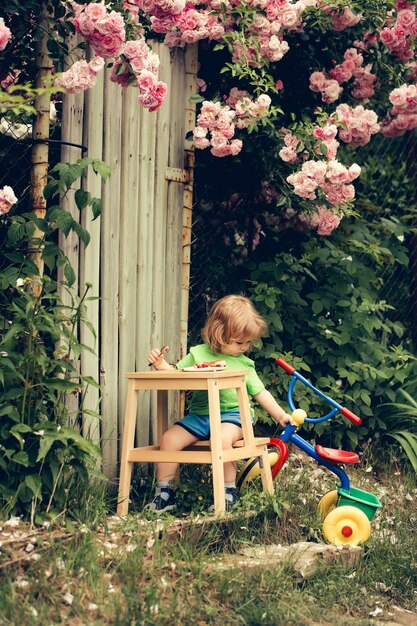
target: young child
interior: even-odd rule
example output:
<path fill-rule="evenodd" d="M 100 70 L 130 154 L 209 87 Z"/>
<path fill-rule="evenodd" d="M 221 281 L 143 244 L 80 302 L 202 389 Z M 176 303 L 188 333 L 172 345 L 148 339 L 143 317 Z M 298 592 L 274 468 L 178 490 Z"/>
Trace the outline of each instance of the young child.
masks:
<path fill-rule="evenodd" d="M 180 368 L 217 360 L 224 361 L 228 369 L 235 370 L 247 369 L 246 382 L 248 394 L 276 420 L 283 427 L 291 421 L 291 416 L 284 411 L 265 387 L 255 371 L 254 362 L 244 354 L 250 350 L 252 341 L 259 339 L 267 331 L 267 324 L 258 313 L 250 300 L 245 297 L 237 295 L 228 295 L 217 301 L 211 309 L 202 332 L 204 343 L 191 348 L 189 352 L 175 367 Z M 198 390 L 193 393 L 190 406 L 190 413 L 175 424 L 163 434 L 160 446 L 161 450 L 181 450 L 199 440 L 205 440 L 210 438 L 207 392 Z M 221 431 L 223 449 L 229 449 L 243 436 L 236 392 L 232 389 L 220 390 Z M 158 463 L 157 468 L 157 484 L 154 499 L 146 508 L 160 512 L 172 510 L 175 506 L 174 479 L 179 463 Z M 226 511 L 230 511 L 238 500 L 238 491 L 235 484 L 236 476 L 235 462 L 224 463 Z M 175 368 L 166 362 L 164 355 L 170 348 L 164 348 L 162 352 L 154 348 L 148 355 L 148 362 L 157 370 Z"/>

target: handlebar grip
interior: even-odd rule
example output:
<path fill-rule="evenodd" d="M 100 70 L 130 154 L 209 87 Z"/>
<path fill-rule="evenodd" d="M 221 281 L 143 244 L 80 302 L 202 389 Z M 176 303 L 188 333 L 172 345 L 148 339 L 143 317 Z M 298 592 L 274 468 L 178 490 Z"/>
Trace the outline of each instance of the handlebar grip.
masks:
<path fill-rule="evenodd" d="M 353 423 L 356 425 L 361 425 L 362 421 L 359 417 L 348 409 L 343 407 L 340 411 L 342 415 L 343 415 Z"/>
<path fill-rule="evenodd" d="M 288 373 L 292 375 L 294 371 L 296 371 L 294 367 L 293 367 L 284 360 L 280 358 L 276 358 L 276 363 Z"/>

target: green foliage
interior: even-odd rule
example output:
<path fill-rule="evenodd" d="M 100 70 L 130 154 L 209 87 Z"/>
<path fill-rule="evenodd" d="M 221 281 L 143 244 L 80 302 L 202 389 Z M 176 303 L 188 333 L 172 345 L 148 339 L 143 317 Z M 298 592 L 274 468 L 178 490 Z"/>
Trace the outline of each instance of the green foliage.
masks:
<path fill-rule="evenodd" d="M 75 424 L 79 423 L 82 413 L 82 400 L 86 387 L 71 358 L 84 347 L 76 341 L 75 329 L 85 316 L 84 298 L 69 308 L 60 305 L 55 292 L 56 286 L 45 278 L 44 283 L 45 291 L 41 298 L 35 297 L 28 288 L 31 278 L 13 283 L 14 275 L 3 273 L 0 306 L 1 321 L 0 336 L 1 387 L 0 406 L 0 507 L 4 515 L 17 514 L 30 515 L 33 521 L 40 522 L 46 514 L 50 519 L 61 513 L 76 514 L 74 487 L 86 489 L 91 478 L 100 473 L 95 469 L 100 460 L 100 450 L 81 435 Z M 73 426 L 69 426 L 65 399 L 72 394 L 80 397 L 79 412 Z"/>
<path fill-rule="evenodd" d="M 89 233 L 57 202 L 68 194 L 73 185 L 90 167 L 105 180 L 109 175 L 109 168 L 99 160 L 88 158 L 74 164 L 58 163 L 51 171 L 44 195 L 49 203 L 45 219 L 36 218 L 22 202 L 24 212 L 18 204 L 1 220 L 0 285 L 0 425 L 0 509 L 4 515 L 17 514 L 28 516 L 36 522 L 63 514 L 77 516 L 80 512 L 80 492 L 86 493 L 92 478 L 104 479 L 98 470 L 101 452 L 91 441 L 80 434 L 83 415 L 99 416 L 83 409 L 83 400 L 89 385 L 99 385 L 89 377 L 80 376 L 76 363 L 82 350 L 93 350 L 88 346 L 80 343 L 77 338 L 80 325 L 86 325 L 96 335 L 86 316 L 87 287 L 82 297 L 75 297 L 68 288 L 75 282 L 74 271 L 56 242 L 57 231 L 67 236 L 73 229 L 84 243 L 88 245 Z M 101 207 L 100 201 L 84 190 L 76 190 L 74 200 L 80 211 L 91 207 L 93 220 L 98 217 Z M 41 251 L 45 266 L 45 275 L 40 277 L 28 249 L 29 242 Z M 63 305 L 58 296 L 57 271 L 59 267 L 63 273 L 66 282 L 61 284 L 61 290 L 67 288 L 69 305 Z M 78 412 L 69 419 L 66 400 L 75 395 Z M 37 241 L 33 241 L 35 226 L 45 235 Z M 34 295 L 34 283 L 42 286 L 41 296 Z"/>
<path fill-rule="evenodd" d="M 318 424 L 314 432 L 319 436 L 324 433 L 337 445 L 346 437 L 354 447 L 388 426 L 377 406 L 395 397 L 394 387 L 403 383 L 407 372 L 406 365 L 413 359 L 403 341 L 404 326 L 392 315 L 393 306 L 379 297 L 378 266 L 401 261 L 401 257 L 394 258 L 392 248 L 363 221 L 357 220 L 353 223 L 345 223 L 332 238 L 299 240 L 299 246 L 287 245 L 278 237 L 280 252 L 270 260 L 257 263 L 253 260 L 249 263 L 250 277 L 249 292 L 256 306 L 269 323 L 269 334 L 262 342 L 257 362 L 264 377 L 272 387 L 272 392 L 282 399 L 289 381 L 287 375 L 279 375 L 273 359 L 282 355 L 325 393 L 363 417 L 363 425 L 356 430 L 346 423 L 329 426 Z M 297 404 L 313 416 L 320 414 L 322 408 L 304 386 L 296 387 Z"/>
<path fill-rule="evenodd" d="M 415 376 L 411 376 L 408 380 L 406 388 L 399 388 L 396 396 L 397 400 L 387 404 L 388 409 L 385 414 L 387 426 L 387 437 L 393 438 L 400 445 L 414 470 L 417 474 L 417 381 Z M 415 369 L 415 362 L 412 364 Z"/>

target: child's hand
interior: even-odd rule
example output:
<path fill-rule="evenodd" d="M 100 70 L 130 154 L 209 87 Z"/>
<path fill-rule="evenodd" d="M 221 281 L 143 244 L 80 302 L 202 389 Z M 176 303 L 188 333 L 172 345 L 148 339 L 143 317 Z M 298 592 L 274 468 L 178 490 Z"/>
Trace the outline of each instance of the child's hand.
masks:
<path fill-rule="evenodd" d="M 148 363 L 153 366 L 157 370 L 162 369 L 166 369 L 171 366 L 165 361 L 164 354 L 169 353 L 169 346 L 164 346 L 160 349 L 154 349 L 150 351 L 147 357 Z"/>
<path fill-rule="evenodd" d="M 289 422 L 291 425 L 295 425 L 294 420 L 293 422 L 292 416 L 287 413 L 285 413 L 277 420 L 279 424 L 283 427 L 285 427 Z"/>

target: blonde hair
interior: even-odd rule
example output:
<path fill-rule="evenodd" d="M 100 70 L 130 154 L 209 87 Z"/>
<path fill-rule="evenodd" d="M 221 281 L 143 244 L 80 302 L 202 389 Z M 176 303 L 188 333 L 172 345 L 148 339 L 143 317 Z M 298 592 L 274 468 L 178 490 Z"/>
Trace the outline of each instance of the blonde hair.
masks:
<path fill-rule="evenodd" d="M 231 340 L 242 340 L 252 341 L 260 338 L 267 331 L 267 324 L 257 311 L 251 301 L 247 297 L 236 295 L 228 295 L 217 301 L 212 307 L 210 311 L 205 325 L 202 331 L 202 336 L 205 343 L 208 344 L 213 352 L 217 353 L 221 352 L 221 346 L 230 343 Z"/>

